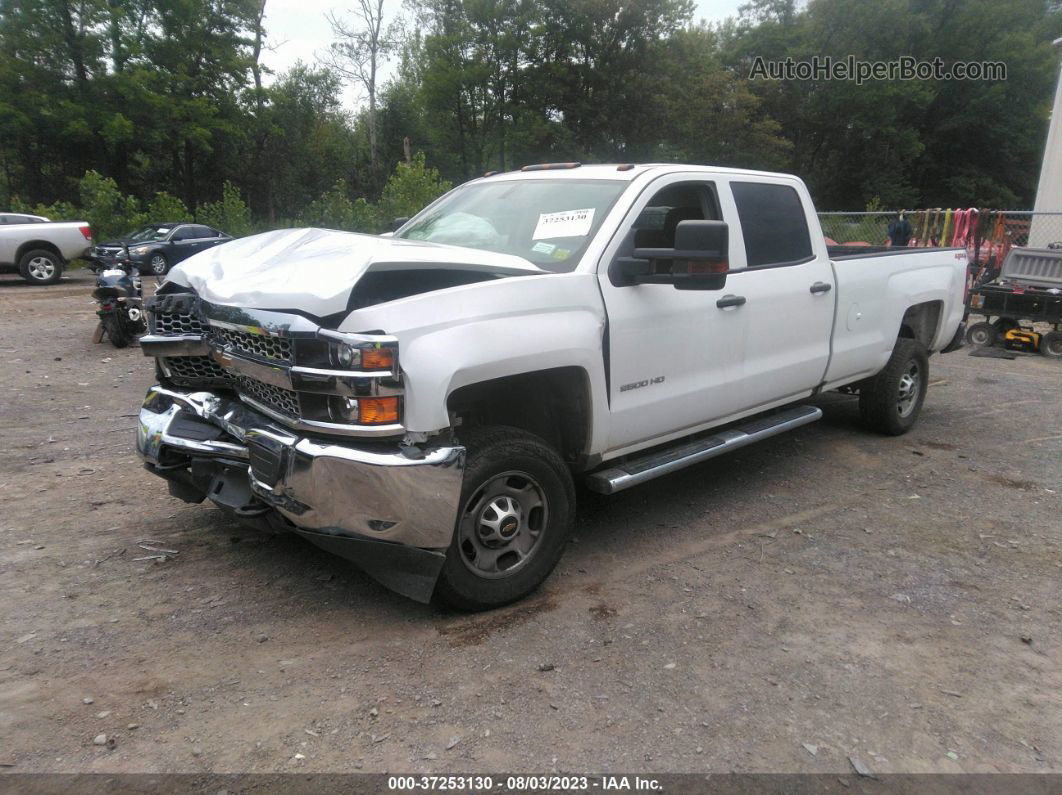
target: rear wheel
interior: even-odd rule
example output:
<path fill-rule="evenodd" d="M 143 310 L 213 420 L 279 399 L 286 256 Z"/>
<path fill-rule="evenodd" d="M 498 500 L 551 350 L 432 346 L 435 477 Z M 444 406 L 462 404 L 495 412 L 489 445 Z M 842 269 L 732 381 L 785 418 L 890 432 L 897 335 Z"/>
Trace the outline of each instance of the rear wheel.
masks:
<path fill-rule="evenodd" d="M 988 322 L 979 322 L 969 327 L 966 334 L 966 339 L 969 344 L 975 347 L 989 347 L 995 344 L 998 334 L 996 326 Z"/>
<path fill-rule="evenodd" d="M 497 426 L 470 429 L 460 435 L 468 453 L 456 529 L 435 592 L 442 602 L 459 609 L 476 611 L 498 607 L 522 598 L 534 590 L 551 572 L 562 554 L 574 513 L 575 495 L 571 476 L 561 457 L 541 439 L 519 429 Z"/>
<path fill-rule="evenodd" d="M 117 348 L 123 348 L 128 346 L 132 338 L 131 332 L 120 316 L 116 313 L 110 313 L 102 316 L 101 320 L 105 333 L 112 344 Z"/>
<path fill-rule="evenodd" d="M 19 263 L 19 274 L 28 282 L 38 285 L 49 285 L 58 282 L 62 275 L 62 259 L 52 251 L 42 250 L 32 250 L 23 255 Z"/>
<path fill-rule="evenodd" d="M 1051 358 L 1062 358 L 1062 332 L 1058 331 L 1049 331 L 1041 337 L 1039 350 L 1042 355 Z"/>
<path fill-rule="evenodd" d="M 889 435 L 901 435 L 907 432 L 916 422 L 922 406 L 928 385 L 928 357 L 922 344 L 912 339 L 900 338 L 897 342 L 890 359 L 883 370 L 865 382 L 860 392 L 859 407 L 864 422 L 873 430 Z"/>

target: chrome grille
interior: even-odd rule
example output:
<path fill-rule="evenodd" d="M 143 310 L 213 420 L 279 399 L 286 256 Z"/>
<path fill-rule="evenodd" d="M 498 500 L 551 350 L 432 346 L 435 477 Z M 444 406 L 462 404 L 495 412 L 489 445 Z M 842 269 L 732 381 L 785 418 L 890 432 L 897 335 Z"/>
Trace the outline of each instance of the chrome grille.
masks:
<path fill-rule="evenodd" d="M 162 362 L 169 371 L 174 382 L 186 386 L 200 386 L 211 385 L 230 382 L 233 378 L 211 358 L 204 356 L 163 357 Z"/>
<path fill-rule="evenodd" d="M 300 406 L 297 392 L 246 377 L 240 375 L 237 379 L 237 391 L 241 394 L 284 414 L 294 417 L 300 417 Z"/>
<path fill-rule="evenodd" d="M 204 323 L 197 316 L 187 313 L 173 313 L 153 312 L 154 326 L 154 333 L 162 335 L 170 335 L 174 336 L 185 335 L 203 335 L 206 330 Z"/>
<path fill-rule="evenodd" d="M 292 362 L 292 342 L 288 339 L 242 332 L 221 328 L 212 328 L 212 334 L 215 339 L 227 346 L 231 346 L 235 351 L 271 361 Z"/>

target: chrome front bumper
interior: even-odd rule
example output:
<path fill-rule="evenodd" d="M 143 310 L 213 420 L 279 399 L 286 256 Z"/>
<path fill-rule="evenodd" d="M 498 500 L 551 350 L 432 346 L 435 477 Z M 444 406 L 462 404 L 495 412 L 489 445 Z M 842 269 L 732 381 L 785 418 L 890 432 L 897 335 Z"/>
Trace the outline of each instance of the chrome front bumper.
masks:
<path fill-rule="evenodd" d="M 149 389 L 138 417 L 137 450 L 157 474 L 192 466 L 197 461 L 246 474 L 253 496 L 282 515 L 309 537 L 328 536 L 331 543 L 343 539 L 389 542 L 429 550 L 444 550 L 451 542 L 458 510 L 465 458 L 464 447 L 417 448 L 377 442 L 356 443 L 349 439 L 334 441 L 300 436 L 240 402 L 208 392 L 186 392 L 156 386 Z M 212 494 L 204 491 L 203 496 L 214 500 Z"/>

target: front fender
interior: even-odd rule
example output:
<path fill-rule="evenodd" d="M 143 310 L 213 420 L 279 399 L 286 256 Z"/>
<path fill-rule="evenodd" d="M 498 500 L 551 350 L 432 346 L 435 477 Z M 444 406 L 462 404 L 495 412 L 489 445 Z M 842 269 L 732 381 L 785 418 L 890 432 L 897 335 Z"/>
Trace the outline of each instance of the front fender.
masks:
<path fill-rule="evenodd" d="M 405 392 L 404 425 L 409 431 L 432 433 L 450 426 L 446 398 L 458 388 L 496 378 L 568 366 L 578 367 L 588 373 L 593 417 L 608 417 L 603 352 L 605 313 L 595 276 L 575 273 L 507 278 L 451 288 L 357 310 L 344 321 L 339 330 L 354 332 L 379 329 L 398 338 Z M 600 449 L 604 436 L 603 423 L 595 421 L 591 433 L 591 450 Z"/>

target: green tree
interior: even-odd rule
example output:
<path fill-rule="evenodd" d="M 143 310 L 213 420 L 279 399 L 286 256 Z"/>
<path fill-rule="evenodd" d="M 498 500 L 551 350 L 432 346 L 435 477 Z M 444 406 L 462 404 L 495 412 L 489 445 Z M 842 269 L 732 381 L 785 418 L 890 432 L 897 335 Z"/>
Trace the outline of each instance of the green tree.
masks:
<path fill-rule="evenodd" d="M 441 178 L 437 169 L 426 166 L 424 153 L 417 153 L 409 163 L 399 162 L 384 188 L 379 207 L 379 215 L 387 223 L 396 218 L 403 217 L 410 217 L 418 212 L 439 196 L 451 189 L 452 183 Z"/>
<path fill-rule="evenodd" d="M 344 180 L 339 180 L 329 189 L 307 206 L 300 218 L 301 223 L 308 226 L 336 229 L 346 231 L 354 231 L 354 203 L 346 196 L 347 190 Z"/>
<path fill-rule="evenodd" d="M 79 189 L 81 212 L 89 223 L 97 240 L 104 240 L 125 235 L 134 230 L 146 220 L 139 208 L 139 203 L 136 198 L 122 193 L 113 179 L 103 176 L 95 171 L 87 171 L 80 181 Z"/>
<path fill-rule="evenodd" d="M 182 200 L 164 191 L 155 194 L 149 203 L 146 215 L 149 222 L 155 222 L 186 221 L 192 218 Z"/>
<path fill-rule="evenodd" d="M 196 214 L 196 220 L 202 223 L 221 230 L 235 237 L 241 237 L 251 234 L 252 227 L 249 209 L 237 187 L 227 180 L 223 185 L 222 198 L 218 201 L 202 204 Z"/>

